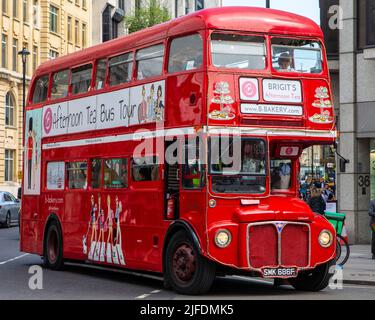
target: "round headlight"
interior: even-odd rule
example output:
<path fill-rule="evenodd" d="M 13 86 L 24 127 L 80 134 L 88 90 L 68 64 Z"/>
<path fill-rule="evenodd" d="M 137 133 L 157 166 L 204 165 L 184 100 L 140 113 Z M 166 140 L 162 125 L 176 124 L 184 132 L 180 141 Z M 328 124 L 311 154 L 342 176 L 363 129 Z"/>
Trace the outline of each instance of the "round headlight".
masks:
<path fill-rule="evenodd" d="M 332 244 L 333 240 L 333 237 L 331 232 L 327 230 L 323 230 L 320 234 L 318 238 L 319 242 L 322 247 L 328 247 Z"/>
<path fill-rule="evenodd" d="M 229 231 L 227 230 L 219 230 L 216 234 L 215 239 L 215 243 L 218 247 L 223 248 L 227 247 L 230 244 L 231 240 L 231 235 Z"/>

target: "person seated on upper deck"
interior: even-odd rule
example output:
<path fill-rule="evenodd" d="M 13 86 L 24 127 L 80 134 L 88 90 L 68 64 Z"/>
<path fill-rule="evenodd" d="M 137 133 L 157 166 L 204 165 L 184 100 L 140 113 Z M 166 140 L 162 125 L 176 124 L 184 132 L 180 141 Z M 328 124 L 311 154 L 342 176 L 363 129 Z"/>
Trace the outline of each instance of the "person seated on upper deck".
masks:
<path fill-rule="evenodd" d="M 286 51 L 279 56 L 278 62 L 279 66 L 278 71 L 287 72 L 294 71 L 294 69 L 292 67 L 292 57 Z"/>

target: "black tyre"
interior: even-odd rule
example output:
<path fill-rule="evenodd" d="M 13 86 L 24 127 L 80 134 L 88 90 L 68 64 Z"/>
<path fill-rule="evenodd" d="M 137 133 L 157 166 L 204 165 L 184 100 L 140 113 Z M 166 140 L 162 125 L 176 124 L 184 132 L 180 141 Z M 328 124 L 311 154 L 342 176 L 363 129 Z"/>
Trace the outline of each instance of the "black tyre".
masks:
<path fill-rule="evenodd" d="M 340 255 L 337 259 L 336 264 L 337 262 L 337 265 L 341 266 L 341 267 L 345 265 L 345 264 L 348 260 L 350 255 L 350 248 L 348 243 L 345 238 L 344 239 L 341 235 L 337 235 L 337 242 L 339 247 L 340 245 Z M 342 246 L 340 242 L 341 240 L 344 244 Z M 341 248 L 344 247 L 344 250 Z"/>
<path fill-rule="evenodd" d="M 4 225 L 5 228 L 10 228 L 11 226 L 11 215 L 9 211 L 6 216 L 6 219 Z"/>
<path fill-rule="evenodd" d="M 166 250 L 165 259 L 165 274 L 164 274 L 166 285 L 172 287 L 177 293 L 187 295 L 196 295 L 205 293 L 209 291 L 215 279 L 215 265 L 210 261 L 200 255 L 197 247 L 185 231 L 180 231 L 173 235 Z"/>
<path fill-rule="evenodd" d="M 61 229 L 59 224 L 56 220 L 52 220 L 49 224 L 46 234 L 44 245 L 44 261 L 45 267 L 49 268 L 53 270 L 62 270 L 64 265 L 63 255 L 62 236 Z"/>
<path fill-rule="evenodd" d="M 330 273 L 330 268 L 335 262 L 329 262 L 315 268 L 315 269 L 304 272 L 300 274 L 294 279 L 289 279 L 290 284 L 297 290 L 304 291 L 320 291 L 324 289 L 328 286 L 330 278 L 333 276 L 333 273 Z"/>

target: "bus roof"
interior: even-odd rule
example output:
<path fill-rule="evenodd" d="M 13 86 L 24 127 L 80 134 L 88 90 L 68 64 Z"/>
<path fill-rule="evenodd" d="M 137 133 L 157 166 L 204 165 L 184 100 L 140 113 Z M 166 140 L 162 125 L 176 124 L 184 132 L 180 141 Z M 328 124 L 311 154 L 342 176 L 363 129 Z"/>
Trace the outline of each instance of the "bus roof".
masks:
<path fill-rule="evenodd" d="M 214 29 L 244 31 L 268 34 L 291 35 L 305 37 L 323 37 L 321 29 L 315 22 L 308 18 L 298 15 L 278 10 L 253 7 L 221 7 L 202 10 L 181 17 L 116 39 L 43 63 L 37 70 L 35 74 L 36 76 L 60 69 L 63 67 L 68 67 L 89 61 L 92 61 L 94 57 L 98 58 L 123 52 L 127 48 L 131 49 L 138 46 L 164 39 L 165 37 L 204 29 Z"/>

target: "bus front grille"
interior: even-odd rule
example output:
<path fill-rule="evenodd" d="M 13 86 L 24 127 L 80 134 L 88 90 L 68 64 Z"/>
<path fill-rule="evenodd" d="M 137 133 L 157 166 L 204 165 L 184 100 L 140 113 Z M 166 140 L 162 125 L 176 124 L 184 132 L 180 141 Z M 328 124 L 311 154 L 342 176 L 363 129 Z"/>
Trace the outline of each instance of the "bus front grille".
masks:
<path fill-rule="evenodd" d="M 251 268 L 259 269 L 265 267 L 274 267 L 281 266 L 286 267 L 290 266 L 303 268 L 309 266 L 310 248 L 310 230 L 308 224 L 288 222 L 268 222 L 266 223 L 257 223 L 248 225 L 248 263 Z"/>

